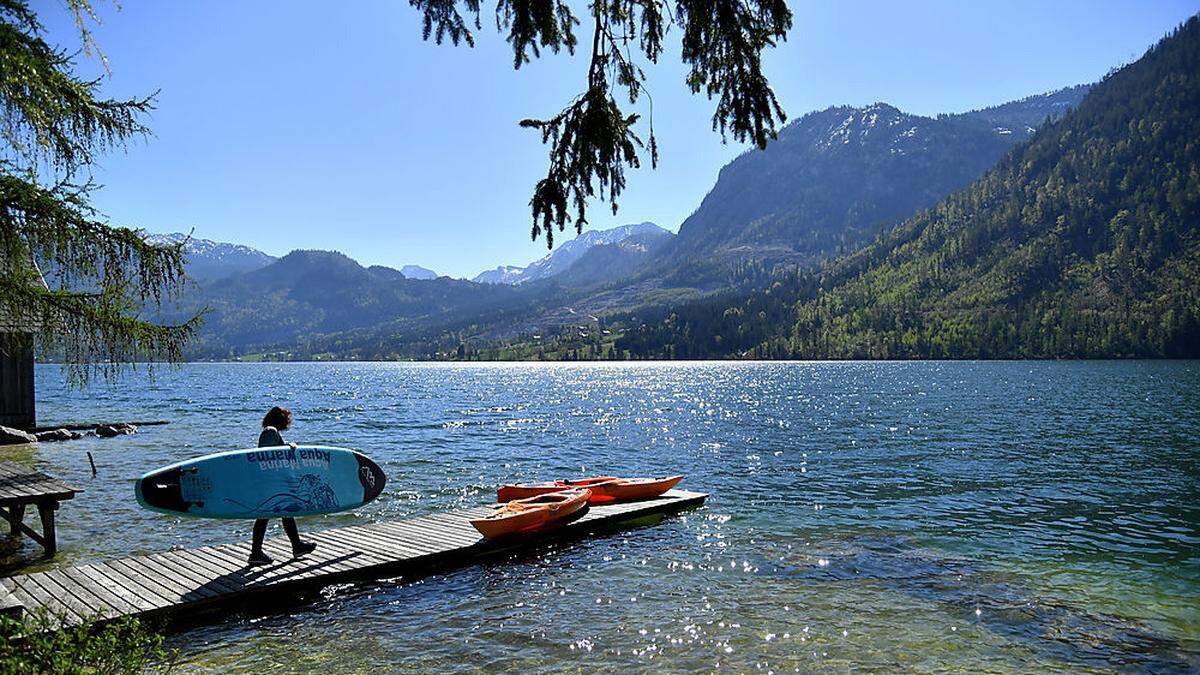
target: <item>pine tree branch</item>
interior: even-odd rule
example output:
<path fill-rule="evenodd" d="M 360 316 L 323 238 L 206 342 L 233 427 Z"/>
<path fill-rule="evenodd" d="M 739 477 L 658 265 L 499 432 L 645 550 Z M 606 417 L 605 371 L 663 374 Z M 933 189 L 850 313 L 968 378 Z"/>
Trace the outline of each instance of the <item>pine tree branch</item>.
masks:
<path fill-rule="evenodd" d="M 764 147 L 786 117 L 761 69 L 761 52 L 785 37 L 793 18 L 784 0 L 676 0 L 673 11 L 666 0 L 593 0 L 588 4 L 593 24 L 586 90 L 550 119 L 522 119 L 520 126 L 540 130 L 543 144 L 548 145 L 549 165 L 546 176 L 538 181 L 530 201 L 533 239 L 544 235 L 548 247 L 553 247 L 553 233 L 573 221 L 578 233 L 586 226 L 588 201 L 596 197 L 609 201 L 614 214 L 626 184 L 624 169 L 640 167 L 639 152 L 647 146 L 635 131 L 640 115 L 624 113 L 616 101 L 613 88 L 621 88 L 632 106 L 645 92 L 645 73 L 632 57 L 629 45 L 636 45 L 649 62 L 658 62 L 667 28 L 678 20 L 684 31 L 681 59 L 692 67 L 686 82 L 691 90 L 717 100 L 712 122 L 714 131 Z M 566 2 L 559 0 L 497 0 L 496 29 L 507 34 L 517 68 L 542 54 L 540 49 L 566 50 L 573 55 L 577 43 L 573 30 L 580 22 Z M 409 0 L 423 14 L 423 37 L 475 45 L 464 11 L 479 29 L 480 0 Z M 658 149 L 651 117 L 648 142 L 651 167 L 657 167 Z"/>
<path fill-rule="evenodd" d="M 0 0 L 0 317 L 17 329 L 18 341 L 23 327 L 37 335 L 40 348 L 63 359 L 74 381 L 83 381 L 95 370 L 111 376 L 127 361 L 181 360 L 183 345 L 193 336 L 201 318 L 198 314 L 178 325 L 161 325 L 140 316 L 144 308 L 156 309 L 164 298 L 179 290 L 185 276 L 183 247 L 149 245 L 141 231 L 108 225 L 90 204 L 91 182 L 74 182 L 72 177 L 87 171 L 100 153 L 124 146 L 133 138 L 150 133 L 140 118 L 152 108 L 153 97 L 120 100 L 99 98 L 100 80 L 81 80 L 73 74 L 73 57 L 45 42 L 43 28 L 25 0 Z M 95 46 L 86 25 L 95 19 L 89 0 L 67 0 L 81 33 L 85 51 L 91 53 Z M 54 274 L 54 288 L 45 285 L 38 265 L 46 265 Z"/>

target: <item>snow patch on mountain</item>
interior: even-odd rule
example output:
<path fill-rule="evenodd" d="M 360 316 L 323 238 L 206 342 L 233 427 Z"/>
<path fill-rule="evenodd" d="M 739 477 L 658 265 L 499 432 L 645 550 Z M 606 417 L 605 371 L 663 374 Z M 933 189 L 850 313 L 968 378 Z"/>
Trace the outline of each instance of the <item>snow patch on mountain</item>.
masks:
<path fill-rule="evenodd" d="M 176 232 L 163 234 L 147 234 L 146 242 L 156 245 L 177 245 L 183 242 L 183 250 L 186 256 L 185 268 L 188 275 L 198 281 L 210 281 L 262 268 L 275 261 L 275 257 L 248 246 L 193 237 L 186 234 Z"/>
<path fill-rule="evenodd" d="M 472 280 L 480 283 L 503 284 L 521 284 L 550 277 L 564 272 L 577 262 L 589 250 L 598 246 L 620 244 L 632 238 L 649 238 L 673 236 L 670 232 L 650 222 L 634 223 L 604 230 L 589 230 L 570 240 L 563 243 L 552 252 L 524 267 L 503 265 L 479 274 Z M 640 241 L 633 246 L 645 246 L 644 241 Z"/>
<path fill-rule="evenodd" d="M 524 268 L 516 266 L 506 265 L 500 265 L 494 269 L 485 271 L 475 276 L 472 280 L 477 283 L 494 284 L 508 284 L 513 285 L 521 283 L 524 279 Z"/>

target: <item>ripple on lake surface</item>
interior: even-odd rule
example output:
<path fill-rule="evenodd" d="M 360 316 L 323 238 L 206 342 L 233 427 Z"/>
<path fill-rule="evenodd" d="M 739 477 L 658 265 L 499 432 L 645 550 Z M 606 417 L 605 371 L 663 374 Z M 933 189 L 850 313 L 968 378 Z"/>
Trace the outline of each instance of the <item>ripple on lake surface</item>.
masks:
<path fill-rule="evenodd" d="M 308 529 L 412 515 L 489 501 L 497 483 L 587 473 L 688 474 L 684 487 L 712 493 L 707 507 L 657 522 L 426 578 L 330 589 L 267 616 L 248 614 L 174 635 L 188 669 L 279 671 L 396 669 L 834 669 L 1107 670 L 1196 671 L 1200 666 L 1200 366 L 1194 362 L 1004 363 L 728 363 L 549 365 L 306 364 L 197 364 L 82 392 L 67 391 L 56 367 L 39 367 L 39 416 L 44 422 L 170 418 L 173 424 L 128 437 L 2 451 L 80 485 L 87 491 L 61 511 L 59 564 L 245 538 L 245 523 L 173 519 L 137 509 L 131 481 L 145 471 L 195 454 L 254 445 L 264 409 L 281 402 L 297 414 L 289 440 L 356 447 L 376 458 L 391 478 L 385 496 L 358 512 L 303 520 Z M 84 450 L 96 456 L 100 476 L 91 479 Z"/>

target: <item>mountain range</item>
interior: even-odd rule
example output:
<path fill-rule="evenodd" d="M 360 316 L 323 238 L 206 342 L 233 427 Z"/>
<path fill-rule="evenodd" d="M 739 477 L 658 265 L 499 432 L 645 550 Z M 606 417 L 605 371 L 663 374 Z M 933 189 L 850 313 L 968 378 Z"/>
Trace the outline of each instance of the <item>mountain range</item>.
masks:
<path fill-rule="evenodd" d="M 146 236 L 146 241 L 152 244 L 170 246 L 182 244 L 186 257 L 185 267 L 187 276 L 196 282 L 205 283 L 261 269 L 277 261 L 277 257 L 248 246 L 194 237 L 189 234 L 176 232 L 159 234 L 152 233 Z M 407 279 L 433 279 L 439 277 L 435 271 L 416 265 L 405 265 L 395 273 Z"/>
<path fill-rule="evenodd" d="M 610 347 L 624 356 L 684 358 L 742 357 L 771 358 L 1013 358 L 1196 357 L 1200 354 L 1200 97 L 1200 18 L 1193 17 L 1139 60 L 1107 76 L 1069 113 L 1044 127 L 1005 156 L 983 176 L 860 249 L 810 273 L 798 269 L 748 293 L 684 304 L 656 317 L 626 317 L 630 330 Z"/>
<path fill-rule="evenodd" d="M 975 111 L 930 117 L 910 114 L 884 103 L 815 111 L 788 124 L 765 150 L 748 150 L 721 170 L 712 189 L 674 235 L 648 222 L 584 234 L 525 267 L 500 267 L 469 280 L 413 279 L 389 267 L 364 267 L 338 253 L 300 250 L 251 270 L 204 282 L 183 309 L 211 309 L 193 357 L 224 358 L 266 354 L 273 358 L 618 358 L 1055 356 L 1180 354 L 1197 312 L 1178 292 L 1197 280 L 1194 241 L 1194 222 L 1195 131 L 1185 120 L 1196 117 L 1186 48 L 1163 46 L 1190 43 L 1194 20 L 1142 59 L 1094 85 L 1073 87 Z"/>
<path fill-rule="evenodd" d="M 552 279 L 569 271 L 575 284 L 585 278 L 597 284 L 629 268 L 674 235 L 652 224 L 642 223 L 587 233 L 561 244 L 555 251 L 524 269 L 529 270 L 518 289 L 516 283 L 488 284 L 437 276 L 433 271 L 409 265 L 400 270 L 380 265 L 365 267 L 341 253 L 329 251 L 296 250 L 278 259 L 247 247 L 189 238 L 181 234 L 152 236 L 154 243 L 185 244 L 188 272 L 195 283 L 165 313 L 165 319 L 178 319 L 201 310 L 207 312 L 204 326 L 190 349 L 195 358 L 229 358 L 257 352 L 316 353 L 341 352 L 347 341 L 370 339 L 373 349 L 396 355 L 411 355 L 404 341 L 454 323 L 461 317 L 479 317 L 505 311 L 509 315 L 538 306 L 538 298 L 556 295 L 557 283 L 548 285 Z"/>

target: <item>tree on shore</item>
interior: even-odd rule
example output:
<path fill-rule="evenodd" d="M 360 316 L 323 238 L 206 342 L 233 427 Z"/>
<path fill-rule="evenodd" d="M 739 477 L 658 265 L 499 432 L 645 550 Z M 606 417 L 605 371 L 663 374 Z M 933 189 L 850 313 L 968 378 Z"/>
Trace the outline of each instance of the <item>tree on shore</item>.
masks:
<path fill-rule="evenodd" d="M 623 111 L 618 96 L 633 106 L 645 95 L 645 73 L 632 54 L 639 52 L 652 64 L 660 58 L 668 28 L 674 24 L 683 29 L 681 60 L 690 67 L 686 83 L 693 93 L 703 92 L 717 103 L 712 120 L 713 131 L 764 147 L 786 117 L 761 69 L 761 51 L 786 37 L 793 18 L 784 0 L 593 0 L 586 5 L 591 30 L 585 89 L 551 118 L 521 120 L 521 126 L 540 131 L 542 142 L 550 147 L 548 174 L 537 183 L 531 200 L 533 240 L 544 234 L 548 248 L 553 246 L 553 229 L 563 230 L 570 220 L 579 233 L 587 223 L 586 206 L 591 197 L 608 201 L 615 215 L 625 183 L 624 169 L 640 167 L 642 153 L 647 153 L 652 167 L 657 164 L 658 152 L 653 129 L 652 108 L 645 141 L 636 129 L 640 115 Z M 546 51 L 574 53 L 579 44 L 575 31 L 582 21 L 566 0 L 496 0 L 495 23 L 513 49 L 515 69 Z M 408 0 L 422 13 L 424 38 L 474 46 L 474 32 L 481 29 L 482 0 Z"/>
<path fill-rule="evenodd" d="M 26 0 L 0 0 L 0 265 L 0 314 L 6 325 L 32 329 L 42 348 L 60 356 L 78 379 L 98 370 L 110 373 L 117 364 L 140 360 L 179 360 L 182 347 L 198 325 L 196 317 L 178 325 L 163 325 L 141 317 L 140 308 L 154 307 L 179 286 L 184 276 L 182 246 L 158 246 L 147 243 L 141 231 L 109 224 L 89 203 L 94 186 L 89 171 L 99 156 L 149 132 L 141 120 L 152 107 L 153 97 L 117 100 L 100 97 L 100 80 L 83 80 L 73 73 L 75 55 L 46 43 L 44 28 Z M 85 53 L 95 53 L 86 23 L 94 18 L 89 0 L 67 0 L 81 34 Z M 23 348 L 21 333 L 10 333 L 2 349 Z M 38 266 L 53 270 L 53 283 L 47 287 Z"/>

